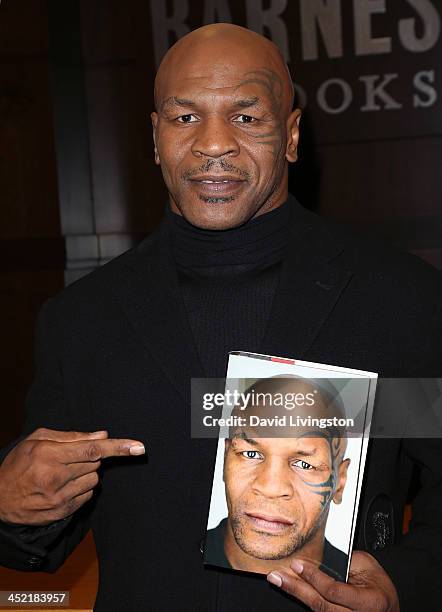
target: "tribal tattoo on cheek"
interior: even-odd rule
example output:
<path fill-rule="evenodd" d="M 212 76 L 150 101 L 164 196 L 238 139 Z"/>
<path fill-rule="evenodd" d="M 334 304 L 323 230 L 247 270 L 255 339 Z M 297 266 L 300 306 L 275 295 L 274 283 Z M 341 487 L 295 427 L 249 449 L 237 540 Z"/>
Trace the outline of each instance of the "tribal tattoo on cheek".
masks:
<path fill-rule="evenodd" d="M 268 145 L 272 151 L 272 155 L 276 158 L 282 146 L 281 127 L 281 119 L 280 115 L 283 96 L 283 85 L 282 80 L 277 73 L 267 68 L 263 68 L 245 73 L 246 78 L 237 85 L 235 91 L 245 85 L 252 84 L 257 84 L 262 86 L 268 92 L 271 104 L 271 112 L 274 117 L 274 122 L 270 125 L 265 127 L 264 131 L 257 133 L 250 134 L 260 144 Z"/>
<path fill-rule="evenodd" d="M 311 489 L 313 493 L 321 497 L 321 510 L 325 509 L 329 503 L 332 496 L 335 490 L 336 480 L 336 473 L 337 461 L 340 450 L 340 438 L 336 437 L 332 431 L 328 434 L 319 431 L 315 432 L 315 436 L 325 438 L 330 446 L 331 458 L 331 471 L 329 477 L 324 481 L 320 483 L 313 483 L 305 482 L 305 485 Z M 311 432 L 300 437 L 312 436 Z"/>

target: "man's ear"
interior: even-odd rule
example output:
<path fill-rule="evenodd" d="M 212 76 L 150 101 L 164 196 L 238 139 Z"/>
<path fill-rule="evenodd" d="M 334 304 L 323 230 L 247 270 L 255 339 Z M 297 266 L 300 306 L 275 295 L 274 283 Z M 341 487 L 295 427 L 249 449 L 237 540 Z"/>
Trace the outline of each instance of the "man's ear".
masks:
<path fill-rule="evenodd" d="M 224 464 L 223 462 L 223 481 L 225 482 L 224 472 L 225 472 L 226 457 L 229 449 L 230 447 L 231 440 L 228 438 L 226 438 L 225 441 Z"/>
<path fill-rule="evenodd" d="M 286 154 L 285 156 L 288 162 L 296 162 L 298 158 L 299 128 L 301 116 L 301 109 L 297 108 L 289 116 L 287 123 L 287 141 Z"/>
<path fill-rule="evenodd" d="M 158 116 L 156 112 L 152 112 L 151 114 L 151 118 L 153 131 L 154 151 L 155 157 L 155 163 L 160 166 L 160 160 L 157 147 L 156 131 L 157 131 Z"/>
<path fill-rule="evenodd" d="M 343 492 L 346 484 L 348 468 L 350 464 L 350 459 L 348 458 L 343 460 L 339 466 L 338 471 L 338 478 L 337 487 L 332 497 L 334 503 L 339 504 L 342 502 Z"/>

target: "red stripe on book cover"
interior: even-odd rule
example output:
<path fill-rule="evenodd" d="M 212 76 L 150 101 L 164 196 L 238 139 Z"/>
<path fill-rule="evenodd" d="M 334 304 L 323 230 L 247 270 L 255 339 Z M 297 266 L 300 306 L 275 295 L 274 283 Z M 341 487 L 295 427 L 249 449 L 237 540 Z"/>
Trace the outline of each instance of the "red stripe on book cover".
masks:
<path fill-rule="evenodd" d="M 284 363 L 288 364 L 295 365 L 295 360 L 290 359 L 286 359 L 274 357 L 273 358 L 272 356 L 271 361 L 275 362 Z"/>

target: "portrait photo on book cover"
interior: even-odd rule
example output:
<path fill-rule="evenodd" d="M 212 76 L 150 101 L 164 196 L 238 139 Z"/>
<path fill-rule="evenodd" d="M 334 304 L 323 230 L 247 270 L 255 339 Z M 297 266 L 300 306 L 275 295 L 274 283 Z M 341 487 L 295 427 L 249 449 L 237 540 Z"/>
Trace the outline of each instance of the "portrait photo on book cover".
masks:
<path fill-rule="evenodd" d="M 350 389 L 352 380 L 338 383 L 332 379 L 314 379 L 292 374 L 277 374 L 261 379 L 236 379 L 235 384 L 243 391 L 242 400 L 228 410 L 222 410 L 229 426 L 219 438 L 204 553 L 204 564 L 237 571 L 265 574 L 277 569 L 288 569 L 292 560 L 296 558 L 313 561 L 322 570 L 339 581 L 347 580 L 359 496 L 364 466 L 367 441 L 363 435 L 349 435 L 347 399 L 355 403 L 355 392 Z M 368 393 L 357 399 L 359 420 L 365 418 Z M 356 396 L 361 394 L 361 381 L 356 381 Z M 281 397 L 292 399 L 288 409 Z"/>

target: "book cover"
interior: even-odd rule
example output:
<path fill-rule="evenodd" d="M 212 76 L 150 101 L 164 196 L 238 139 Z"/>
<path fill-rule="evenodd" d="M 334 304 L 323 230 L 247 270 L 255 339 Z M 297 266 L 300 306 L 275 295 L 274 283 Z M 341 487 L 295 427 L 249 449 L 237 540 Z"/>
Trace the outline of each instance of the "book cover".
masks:
<path fill-rule="evenodd" d="M 231 351 L 229 358 L 217 453 L 204 552 L 204 563 L 235 571 L 265 574 L 278 568 L 288 568 L 293 558 L 310 560 L 337 580 L 347 581 L 364 468 L 377 379 L 376 373 L 273 356 Z"/>

